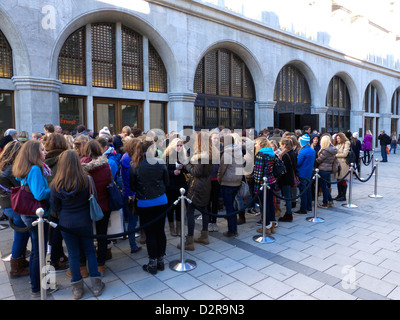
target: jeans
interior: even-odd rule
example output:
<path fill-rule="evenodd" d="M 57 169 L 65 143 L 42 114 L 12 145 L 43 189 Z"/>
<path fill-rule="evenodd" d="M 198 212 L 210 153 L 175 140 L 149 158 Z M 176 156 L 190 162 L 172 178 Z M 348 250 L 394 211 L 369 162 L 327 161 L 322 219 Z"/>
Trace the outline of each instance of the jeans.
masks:
<path fill-rule="evenodd" d="M 165 255 L 166 251 L 166 237 L 164 228 L 165 224 L 165 216 L 155 221 L 154 220 L 162 214 L 168 209 L 168 204 L 164 204 L 166 205 L 162 205 L 151 207 L 137 207 L 140 218 L 142 225 L 150 224 L 144 229 L 146 236 L 146 244 L 148 255 L 150 259 L 156 259 Z"/>
<path fill-rule="evenodd" d="M 390 150 L 391 153 L 392 149 L 394 150 L 394 155 L 396 153 L 397 143 L 391 143 Z"/>
<path fill-rule="evenodd" d="M 381 145 L 381 152 L 382 160 L 383 162 L 387 162 L 387 156 L 386 149 L 386 145 Z"/>
<path fill-rule="evenodd" d="M 221 190 L 225 208 L 226 210 L 226 214 L 228 215 L 234 212 L 234 204 L 235 198 L 240 188 L 240 186 L 235 187 L 225 186 L 221 186 Z M 235 214 L 227 217 L 228 227 L 228 232 L 233 234 L 237 233 L 237 215 Z"/>
<path fill-rule="evenodd" d="M 128 221 L 127 231 L 133 231 L 136 227 L 138 220 L 138 215 L 134 214 L 131 213 L 131 211 L 128 197 L 123 197 L 124 204 L 123 207 L 124 219 Z M 138 247 L 136 243 L 135 237 L 135 233 L 132 233 L 128 235 L 129 242 L 131 250 L 134 249 Z"/>
<path fill-rule="evenodd" d="M 18 258 L 22 257 L 27 245 L 29 238 L 29 231 L 23 232 L 14 231 L 14 241 L 13 241 L 11 254 L 12 258 Z M 13 208 L 3 208 L 3 211 L 5 215 L 11 219 L 15 226 L 19 227 L 20 228 L 25 228 L 26 226 L 22 220 L 20 215 L 16 213 L 11 209 Z"/>
<path fill-rule="evenodd" d="M 186 213 L 188 230 L 187 236 L 192 236 L 194 235 L 195 221 L 194 216 L 195 208 L 192 204 L 188 204 L 186 208 Z M 202 213 L 202 230 L 204 231 L 208 231 L 209 215 L 207 214 Z M 201 210 L 207 212 L 207 207 L 200 207 Z"/>
<path fill-rule="evenodd" d="M 97 241 L 98 247 L 97 252 L 97 257 L 98 265 L 102 267 L 105 263 L 107 256 L 107 245 L 109 240 L 105 238 L 99 238 Z M 96 226 L 96 234 L 101 235 L 106 235 L 108 227 L 111 212 L 110 210 L 108 211 L 103 211 L 104 217 L 100 220 L 95 222 Z"/>
<path fill-rule="evenodd" d="M 300 210 L 304 211 L 311 210 L 312 210 L 312 191 L 310 186 L 301 196 L 301 201 Z M 305 190 L 307 185 L 310 183 L 310 179 L 299 177 L 300 182 L 299 189 L 300 193 L 301 193 Z"/>
<path fill-rule="evenodd" d="M 319 183 L 320 183 L 323 196 L 323 204 L 328 204 L 328 202 L 333 201 L 333 200 L 327 186 L 328 183 L 325 181 L 329 181 L 330 183 L 330 178 L 331 172 L 327 171 L 320 170 L 319 173 L 319 174 L 321 177 L 321 179 L 319 179 Z"/>
<path fill-rule="evenodd" d="M 91 277 L 100 277 L 101 275 L 98 269 L 96 254 L 94 246 L 93 239 L 86 237 L 80 237 L 67 232 L 61 231 L 63 237 L 67 247 L 69 259 L 69 266 L 71 273 L 71 282 L 76 282 L 81 280 L 82 278 L 80 271 L 80 266 L 81 250 L 83 250 L 88 262 L 88 270 Z M 82 234 L 93 235 L 93 229 L 92 225 L 85 227 L 71 229 L 75 232 Z"/>
<path fill-rule="evenodd" d="M 282 185 L 281 188 L 281 190 L 283 198 L 289 199 L 287 198 L 292 198 L 291 186 L 289 185 Z M 285 200 L 286 209 L 286 213 L 288 214 L 292 214 L 292 200 Z"/>
<path fill-rule="evenodd" d="M 40 291 L 40 274 L 39 253 L 38 230 L 38 226 L 34 226 L 28 231 L 31 239 L 31 252 L 29 262 L 30 279 L 32 292 L 35 293 Z M 26 227 L 31 226 L 32 222 L 37 220 L 37 217 L 33 216 L 25 216 L 21 215 L 21 218 L 24 223 Z M 47 251 L 48 229 L 48 224 L 44 222 L 44 252 L 45 256 Z"/>

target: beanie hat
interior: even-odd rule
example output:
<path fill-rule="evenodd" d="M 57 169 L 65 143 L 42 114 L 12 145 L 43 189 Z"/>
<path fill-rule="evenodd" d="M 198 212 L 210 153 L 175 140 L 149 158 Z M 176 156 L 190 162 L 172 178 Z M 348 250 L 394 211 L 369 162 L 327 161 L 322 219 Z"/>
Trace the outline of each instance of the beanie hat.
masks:
<path fill-rule="evenodd" d="M 310 144 L 310 138 L 308 134 L 304 134 L 306 135 L 301 136 L 299 140 L 301 147 L 303 147 L 309 144 Z"/>
<path fill-rule="evenodd" d="M 106 127 L 103 127 L 103 129 L 101 129 L 99 133 L 99 137 L 103 137 L 107 139 L 111 138 L 111 134 L 108 128 L 109 127 L 104 126 Z"/>
<path fill-rule="evenodd" d="M 354 132 L 352 136 L 353 136 L 353 138 L 357 139 L 358 137 L 358 132 Z"/>
<path fill-rule="evenodd" d="M 17 130 L 15 129 L 14 129 L 10 128 L 12 129 L 7 129 L 4 134 L 4 137 L 10 135 L 8 136 L 12 136 L 11 137 L 15 135 L 16 132 L 17 134 Z"/>

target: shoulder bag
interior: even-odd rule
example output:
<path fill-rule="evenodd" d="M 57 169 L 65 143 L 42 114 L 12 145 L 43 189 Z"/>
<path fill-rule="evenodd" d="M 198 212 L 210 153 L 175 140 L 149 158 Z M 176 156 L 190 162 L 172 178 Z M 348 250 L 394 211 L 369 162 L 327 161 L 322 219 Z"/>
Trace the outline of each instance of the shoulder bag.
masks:
<path fill-rule="evenodd" d="M 275 158 L 273 168 L 273 174 L 276 179 L 280 178 L 283 174 L 287 173 L 287 171 L 284 162 L 277 156 L 275 156 Z"/>
<path fill-rule="evenodd" d="M 96 193 L 94 183 L 92 177 L 88 176 L 89 182 L 89 191 L 90 195 L 89 199 L 90 205 L 90 216 L 93 221 L 97 221 L 101 220 L 104 216 L 103 212 L 96 199 Z"/>
<path fill-rule="evenodd" d="M 300 183 L 299 177 L 296 175 L 295 170 L 293 166 L 292 159 L 291 161 L 291 157 L 288 153 L 289 159 L 291 163 L 293 174 L 293 183 L 292 187 L 296 187 L 295 188 L 299 187 Z"/>
<path fill-rule="evenodd" d="M 241 185 L 239 191 L 239 195 L 243 198 L 245 198 L 250 195 L 250 191 L 249 186 L 247 182 L 247 179 L 244 175 L 243 178 L 241 182 Z"/>
<path fill-rule="evenodd" d="M 10 198 L 13 211 L 19 214 L 24 215 L 36 215 L 36 210 L 40 208 L 45 209 L 46 205 L 46 201 L 44 200 L 40 201 L 34 198 L 34 197 L 28 186 L 29 185 L 25 185 L 25 180 L 22 185 L 17 187 L 12 187 L 11 190 Z"/>
<path fill-rule="evenodd" d="M 122 195 L 117 185 L 113 180 L 107 187 L 108 194 L 109 198 L 109 209 L 112 211 L 118 210 L 122 208 L 123 206 L 123 200 Z"/>

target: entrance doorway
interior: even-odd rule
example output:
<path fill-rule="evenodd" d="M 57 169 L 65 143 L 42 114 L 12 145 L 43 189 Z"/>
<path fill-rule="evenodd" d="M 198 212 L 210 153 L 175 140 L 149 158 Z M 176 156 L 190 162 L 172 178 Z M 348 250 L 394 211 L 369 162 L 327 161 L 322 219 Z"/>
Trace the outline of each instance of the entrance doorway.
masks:
<path fill-rule="evenodd" d="M 131 100 L 123 100 L 103 98 L 94 98 L 94 127 L 95 132 L 99 132 L 106 125 L 109 129 L 111 134 L 117 134 L 121 131 L 123 127 L 127 125 L 134 128 L 143 128 L 143 104 L 141 101 Z"/>
<path fill-rule="evenodd" d="M 297 128 L 302 130 L 305 125 L 311 126 L 312 130 L 316 130 L 319 131 L 319 114 L 306 114 L 284 113 L 276 113 L 275 118 L 277 122 L 275 120 L 275 128 L 281 129 L 285 131 L 294 132 Z"/>

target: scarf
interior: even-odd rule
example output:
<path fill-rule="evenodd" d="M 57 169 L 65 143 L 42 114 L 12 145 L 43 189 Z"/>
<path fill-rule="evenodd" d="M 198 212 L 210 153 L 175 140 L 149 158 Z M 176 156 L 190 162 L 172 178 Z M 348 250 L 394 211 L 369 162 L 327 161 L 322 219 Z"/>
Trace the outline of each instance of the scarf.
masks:
<path fill-rule="evenodd" d="M 43 173 L 45 177 L 51 176 L 52 174 L 51 170 L 48 165 L 44 162 L 42 160 L 43 169 Z"/>

